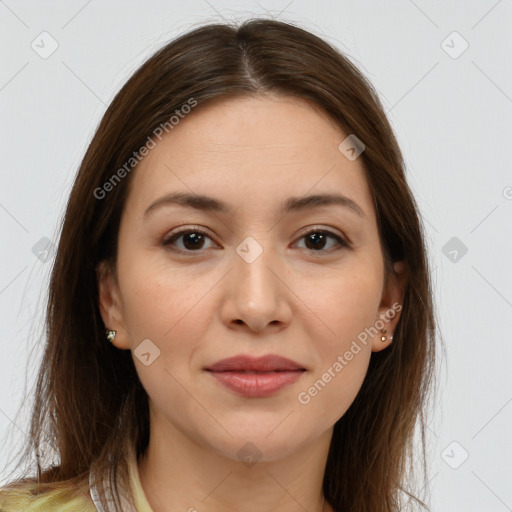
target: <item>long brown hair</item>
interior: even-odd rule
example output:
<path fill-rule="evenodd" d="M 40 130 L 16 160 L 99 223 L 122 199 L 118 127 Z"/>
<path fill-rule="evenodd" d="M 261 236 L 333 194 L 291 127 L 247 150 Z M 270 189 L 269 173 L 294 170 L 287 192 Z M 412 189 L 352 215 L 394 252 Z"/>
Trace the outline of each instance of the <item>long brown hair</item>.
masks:
<path fill-rule="evenodd" d="M 387 512 L 399 510 L 403 496 L 427 507 L 404 487 L 411 470 L 415 427 L 420 426 L 423 463 L 425 459 L 425 414 L 434 374 L 435 324 L 431 284 L 422 222 L 414 199 L 406 181 L 404 160 L 375 89 L 351 61 L 334 47 L 312 33 L 288 23 L 256 18 L 239 25 L 209 24 L 196 28 L 165 45 L 143 64 L 117 94 L 104 115 L 82 161 L 66 209 L 50 282 L 46 321 L 46 344 L 39 372 L 29 434 L 31 440 L 23 456 L 28 458 L 48 442 L 58 456 L 58 464 L 46 469 L 38 458 L 35 468 L 40 492 L 65 485 L 85 485 L 88 470 L 94 465 L 101 476 L 112 469 L 114 475 L 123 473 L 126 444 L 135 447 L 138 456 L 144 452 L 149 440 L 148 397 L 137 375 L 130 351 L 119 351 L 105 340 L 105 329 L 98 309 L 97 264 L 104 260 L 115 265 L 118 229 L 130 182 L 130 170 L 125 165 L 159 125 L 166 125 L 170 132 L 169 118 L 193 99 L 200 105 L 213 100 L 268 93 L 308 99 L 325 111 L 346 134 L 355 134 L 366 145 L 362 157 L 369 186 L 374 196 L 379 232 L 385 256 L 386 279 L 392 275 L 392 262 L 405 261 L 408 272 L 402 311 L 390 348 L 372 355 L 368 372 L 357 398 L 335 425 L 323 482 L 324 496 L 335 510 Z M 124 166 L 123 179 L 112 180 L 113 175 Z M 98 192 L 109 181 L 108 193 Z"/>

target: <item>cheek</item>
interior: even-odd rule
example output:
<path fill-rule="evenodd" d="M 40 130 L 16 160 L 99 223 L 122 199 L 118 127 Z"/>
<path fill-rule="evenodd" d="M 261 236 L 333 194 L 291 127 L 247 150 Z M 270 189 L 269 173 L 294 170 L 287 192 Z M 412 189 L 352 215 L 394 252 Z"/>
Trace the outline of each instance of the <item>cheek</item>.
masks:
<path fill-rule="evenodd" d="M 304 290 L 304 294 L 307 298 L 307 304 L 314 311 L 325 326 L 323 330 L 323 350 L 328 354 L 348 349 L 351 341 L 367 328 L 373 325 L 377 319 L 378 310 L 381 300 L 383 281 L 383 265 L 377 259 L 355 256 L 346 262 L 344 267 L 317 281 L 317 286 Z"/>
<path fill-rule="evenodd" d="M 181 328 L 181 323 L 187 322 L 189 314 L 201 309 L 201 300 L 205 292 L 205 281 L 197 270 L 193 271 L 185 266 L 173 265 L 167 258 L 161 248 L 142 248 L 134 242 L 130 235 L 120 236 L 118 264 L 119 280 L 122 284 L 121 292 L 123 299 L 123 318 L 134 341 L 141 336 L 163 340 L 174 335 L 175 330 Z"/>
<path fill-rule="evenodd" d="M 298 405 L 301 409 L 305 419 L 309 418 L 321 428 L 334 425 L 346 412 L 357 396 L 366 375 L 371 353 L 368 348 L 363 347 L 350 356 L 351 360 L 346 359 L 345 352 L 338 354 L 317 374 L 310 379 L 299 391 L 297 398 Z"/>
<path fill-rule="evenodd" d="M 375 309 L 367 304 L 372 303 L 373 297 L 353 292 L 350 297 L 341 298 L 336 303 L 338 312 L 328 320 L 336 334 L 325 338 L 316 338 L 318 342 L 316 347 L 319 363 L 299 391 L 297 398 L 298 403 L 307 411 L 308 417 L 313 417 L 315 422 L 324 425 L 333 425 L 339 418 L 343 416 L 358 394 L 367 372 L 371 354 L 371 338 L 367 337 L 363 342 L 366 327 L 371 326 L 375 320 Z"/>
<path fill-rule="evenodd" d="M 135 366 L 142 384 L 159 409 L 166 410 L 170 402 L 187 403 L 187 396 L 180 384 L 188 382 L 190 369 L 195 355 L 207 340 L 206 332 L 211 321 L 211 312 L 206 311 L 207 304 L 205 293 L 218 279 L 214 280 L 201 276 L 185 273 L 156 265 L 152 267 L 146 261 L 146 265 L 138 265 L 134 262 L 125 266 L 123 297 L 123 317 L 128 331 Z M 148 338 L 157 348 L 149 345 L 157 355 L 148 366 L 139 358 L 137 347 Z M 182 412 L 189 407 L 182 405 Z"/>
<path fill-rule="evenodd" d="M 373 326 L 378 318 L 377 314 L 382 292 L 382 268 L 376 260 L 360 266 L 355 265 L 338 273 L 315 291 L 308 294 L 308 304 L 314 304 L 325 327 L 310 333 L 311 339 L 316 340 L 315 346 L 320 362 L 302 388 L 297 400 L 309 413 L 322 418 L 327 424 L 333 424 L 344 414 L 356 397 L 365 378 L 371 355 L 371 339 L 366 330 Z"/>

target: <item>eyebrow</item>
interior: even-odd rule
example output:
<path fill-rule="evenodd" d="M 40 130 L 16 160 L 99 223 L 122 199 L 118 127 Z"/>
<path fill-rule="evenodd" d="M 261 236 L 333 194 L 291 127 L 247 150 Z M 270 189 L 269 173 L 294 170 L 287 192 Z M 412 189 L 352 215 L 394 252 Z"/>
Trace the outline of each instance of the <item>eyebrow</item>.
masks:
<path fill-rule="evenodd" d="M 154 201 L 145 211 L 144 217 L 159 207 L 177 204 L 178 205 L 189 207 L 197 210 L 209 212 L 214 212 L 226 214 L 232 214 L 233 210 L 229 205 L 217 199 L 203 195 L 199 195 L 190 193 L 177 192 L 168 194 Z M 329 193 L 331 194 L 320 194 L 298 197 L 291 197 L 284 201 L 281 206 L 281 214 L 305 210 L 323 206 L 336 205 L 347 208 L 361 217 L 365 217 L 365 213 L 362 209 L 356 202 L 344 195 Z"/>

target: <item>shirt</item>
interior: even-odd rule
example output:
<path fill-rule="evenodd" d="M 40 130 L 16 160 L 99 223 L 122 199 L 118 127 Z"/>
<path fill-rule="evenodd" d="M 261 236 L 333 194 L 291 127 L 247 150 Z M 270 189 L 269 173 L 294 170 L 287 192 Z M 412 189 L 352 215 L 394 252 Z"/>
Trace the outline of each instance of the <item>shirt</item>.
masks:
<path fill-rule="evenodd" d="M 34 483 L 23 484 L 15 489 L 0 489 L 0 512 L 111 512 L 115 509 L 108 503 L 113 503 L 111 491 L 106 478 L 102 483 L 95 481 L 94 472 L 92 468 L 89 474 L 89 498 L 82 495 L 77 496 L 73 490 L 63 487 L 40 496 L 34 496 L 30 491 L 38 485 Z M 128 489 L 123 483 L 119 483 L 121 496 L 123 504 L 122 512 L 153 512 L 148 502 L 140 481 L 135 450 L 132 448 L 127 455 L 127 460 L 129 471 L 129 484 Z M 99 499 L 102 490 L 105 498 L 102 505 Z"/>

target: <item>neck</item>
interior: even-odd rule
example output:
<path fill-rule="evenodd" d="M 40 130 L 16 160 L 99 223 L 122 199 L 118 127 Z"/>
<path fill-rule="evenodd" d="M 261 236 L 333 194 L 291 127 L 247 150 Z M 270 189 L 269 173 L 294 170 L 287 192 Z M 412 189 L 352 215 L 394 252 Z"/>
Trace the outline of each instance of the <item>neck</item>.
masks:
<path fill-rule="evenodd" d="M 165 428 L 151 428 L 149 447 L 138 462 L 139 477 L 145 494 L 153 512 L 219 512 L 227 510 L 250 512 L 259 512 L 263 510 L 279 510 L 283 512 L 332 512 L 332 508 L 324 499 L 322 489 L 323 478 L 332 430 L 328 431 L 312 443 L 299 448 L 287 456 L 274 460 L 256 460 L 258 456 L 252 461 L 241 462 L 209 447 L 201 446 L 167 423 Z M 245 448 L 250 455 L 251 448 Z"/>

